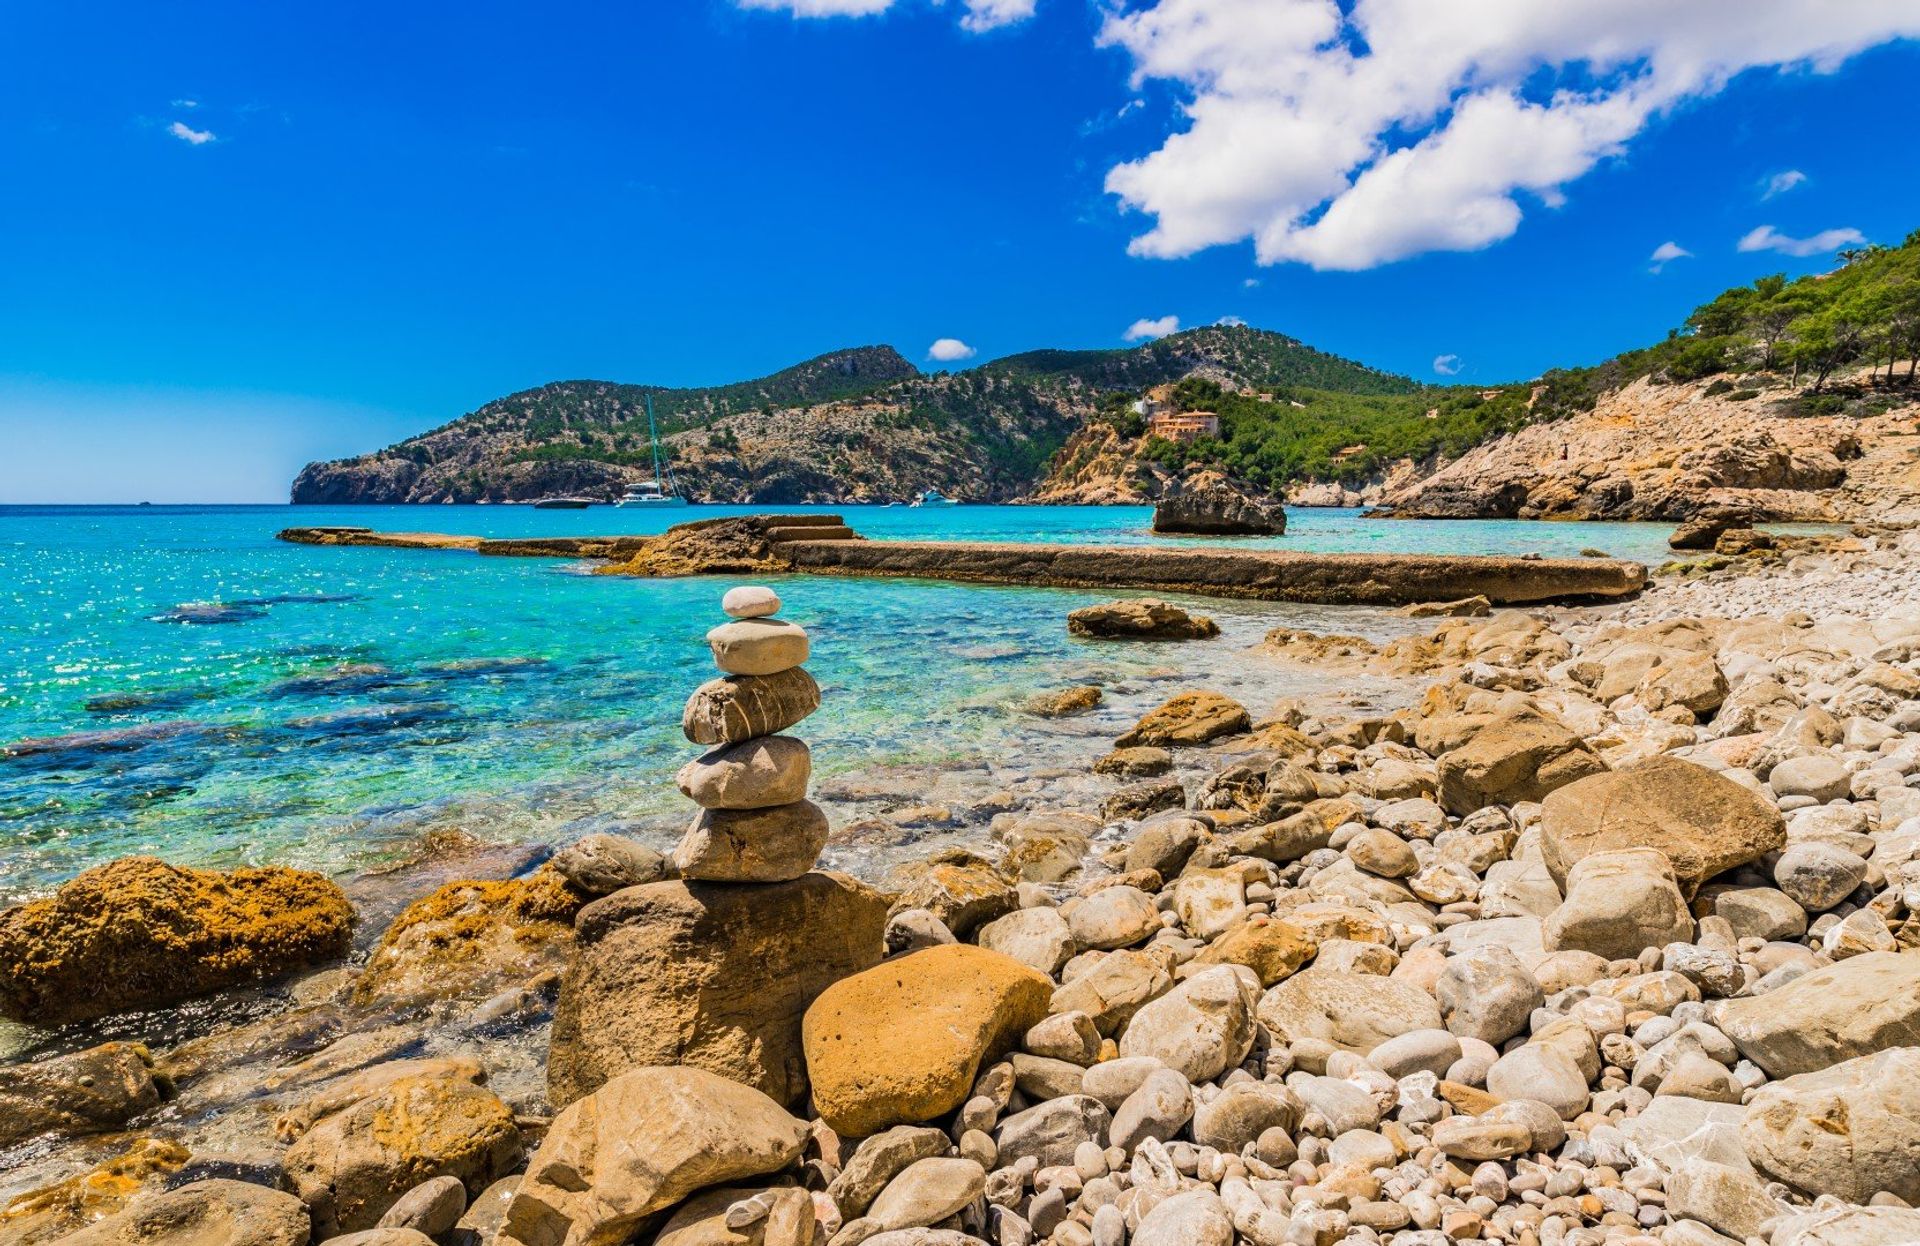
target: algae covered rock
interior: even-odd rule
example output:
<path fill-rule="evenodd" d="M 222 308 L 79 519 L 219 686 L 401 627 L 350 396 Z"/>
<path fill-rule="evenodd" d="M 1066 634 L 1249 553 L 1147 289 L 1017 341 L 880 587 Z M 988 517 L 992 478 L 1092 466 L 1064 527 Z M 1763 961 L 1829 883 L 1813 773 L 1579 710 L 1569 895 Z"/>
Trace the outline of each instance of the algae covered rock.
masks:
<path fill-rule="evenodd" d="M 1218 636 L 1220 628 L 1211 618 L 1195 615 L 1158 599 L 1147 598 L 1109 602 L 1077 609 L 1068 614 L 1068 634 L 1090 638 L 1170 640 L 1204 639 Z"/>
<path fill-rule="evenodd" d="M 150 1053 L 140 1044 L 112 1042 L 84 1051 L 25 1064 L 0 1066 L 0 1149 L 42 1133 L 77 1135 L 113 1130 L 160 1104 L 161 1092 L 154 1079 Z"/>
<path fill-rule="evenodd" d="M 631 1068 L 670 1064 L 693 1065 L 746 1084 L 784 1104 L 796 1103 L 806 1091 L 806 1069 L 801 1053 L 801 1016 L 828 985 L 878 964 L 883 953 L 887 903 L 879 893 L 846 876 L 815 871 L 788 883 L 752 886 L 666 881 L 625 890 L 587 906 L 579 915 L 575 950 L 564 975 L 551 1033 L 547 1069 L 550 1098 L 557 1104 L 569 1104 Z"/>
<path fill-rule="evenodd" d="M 377 942 L 355 987 L 356 1002 L 394 1004 L 451 996 L 527 977 L 555 962 L 571 942 L 573 917 L 588 898 L 555 869 L 546 866 L 521 879 L 450 882 L 405 908 Z"/>
<path fill-rule="evenodd" d="M 52 1026 L 128 1011 L 162 1007 L 231 987 L 268 980 L 343 956 L 348 950 L 353 911 L 342 890 L 319 873 L 281 868 L 206 871 L 175 867 L 150 857 L 128 857 L 82 872 L 50 897 L 0 913 L 0 1016 L 29 1024 Z"/>
<path fill-rule="evenodd" d="M 1123 748 L 1144 745 L 1171 746 L 1205 744 L 1221 737 L 1247 732 L 1251 726 L 1251 718 L 1245 707 L 1223 694 L 1203 690 L 1181 693 L 1145 715 L 1127 732 L 1117 739 L 1116 745 Z"/>
<path fill-rule="evenodd" d="M 826 989 L 805 1012 L 803 1042 L 815 1107 L 838 1134 L 862 1137 L 894 1125 L 931 1121 L 952 1111 L 966 1101 L 978 1070 L 1010 1049 L 1026 1031 L 1046 1017 L 1054 985 L 1047 976 L 1006 956 L 972 945 L 954 944 L 917 951 L 843 980 Z"/>
<path fill-rule="evenodd" d="M 322 1237 L 372 1228 L 395 1202 L 421 1183 L 443 1175 L 458 1177 L 472 1194 L 515 1169 L 523 1156 L 523 1142 L 512 1110 L 492 1092 L 463 1080 L 433 1077 L 403 1078 L 321 1120 L 287 1151 L 284 1162 L 289 1185 L 309 1207 Z"/>

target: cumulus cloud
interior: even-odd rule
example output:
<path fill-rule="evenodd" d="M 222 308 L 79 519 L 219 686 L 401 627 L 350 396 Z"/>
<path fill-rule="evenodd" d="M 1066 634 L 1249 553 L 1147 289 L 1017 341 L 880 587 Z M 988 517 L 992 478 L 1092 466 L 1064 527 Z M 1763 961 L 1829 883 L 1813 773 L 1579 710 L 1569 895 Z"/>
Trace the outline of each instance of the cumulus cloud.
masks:
<path fill-rule="evenodd" d="M 1026 20 L 1035 14 L 1036 0 L 966 0 L 966 14 L 961 21 L 961 26 L 969 31 L 982 32 Z"/>
<path fill-rule="evenodd" d="M 191 98 L 172 99 L 171 104 L 172 107 L 191 110 L 199 107 L 199 101 Z"/>
<path fill-rule="evenodd" d="M 1173 314 L 1152 319 L 1142 318 L 1135 321 L 1124 333 L 1124 340 L 1131 342 L 1149 340 L 1165 337 L 1178 331 L 1180 327 L 1179 318 Z"/>
<path fill-rule="evenodd" d="M 1920 32 L 1920 10 L 1909 0 L 1757 0 L 1675 4 L 1668 0 L 1470 0 L 1466 9 L 1424 0 L 1154 0 L 1142 8 L 1109 10 L 1098 39 L 1131 54 L 1136 88 L 1152 78 L 1173 83 L 1185 91 L 1185 126 L 1149 154 L 1110 169 L 1106 189 L 1155 222 L 1130 245 L 1136 255 L 1175 257 L 1248 239 L 1261 263 L 1302 262 L 1321 269 L 1358 270 L 1436 250 L 1473 250 L 1504 239 L 1519 227 L 1528 200 L 1557 207 L 1568 185 L 1626 146 L 1652 119 L 1686 101 L 1712 95 L 1743 69 L 1802 65 L 1829 71 L 1863 48 Z"/>
<path fill-rule="evenodd" d="M 977 355 L 977 350 L 960 339 L 949 337 L 943 337 L 933 342 L 926 353 L 929 359 L 941 362 L 955 362 L 970 359 Z"/>
<path fill-rule="evenodd" d="M 1866 243 L 1864 235 L 1855 228 L 1834 228 L 1821 231 L 1809 237 L 1797 238 L 1782 234 L 1770 225 L 1761 225 L 1743 236 L 1736 245 L 1739 252 L 1773 251 L 1796 257 L 1804 257 L 1833 252 L 1844 246 Z"/>
<path fill-rule="evenodd" d="M 1215 321 L 1216 326 L 1225 327 L 1243 327 L 1248 323 L 1245 319 L 1237 315 L 1228 314 L 1222 316 Z"/>
<path fill-rule="evenodd" d="M 1655 249 L 1650 257 L 1652 272 L 1659 273 L 1667 263 L 1683 258 L 1690 258 L 1692 253 L 1671 240 L 1661 244 Z"/>
<path fill-rule="evenodd" d="M 734 0 L 739 7 L 754 10 L 786 12 L 801 18 L 857 17 L 872 16 L 886 12 L 894 6 L 895 0 Z M 959 21 L 963 29 L 978 33 L 1017 23 L 1033 17 L 1038 0 L 964 0 L 964 13 Z"/>
<path fill-rule="evenodd" d="M 197 130 L 179 121 L 174 121 L 167 128 L 167 133 L 193 146 L 200 146 L 215 140 L 216 136 L 211 130 Z"/>
<path fill-rule="evenodd" d="M 1461 370 L 1463 365 L 1460 357 L 1456 354 L 1442 354 L 1435 357 L 1432 364 L 1433 371 L 1437 374 L 1444 376 L 1456 376 Z"/>
<path fill-rule="evenodd" d="M 1772 175 L 1766 180 L 1761 198 L 1767 200 L 1792 190 L 1806 181 L 1808 176 L 1803 172 L 1796 169 L 1790 169 Z"/>
<path fill-rule="evenodd" d="M 746 9 L 790 12 L 794 17 L 811 18 L 872 16 L 887 11 L 894 0 L 735 0 L 739 6 Z"/>

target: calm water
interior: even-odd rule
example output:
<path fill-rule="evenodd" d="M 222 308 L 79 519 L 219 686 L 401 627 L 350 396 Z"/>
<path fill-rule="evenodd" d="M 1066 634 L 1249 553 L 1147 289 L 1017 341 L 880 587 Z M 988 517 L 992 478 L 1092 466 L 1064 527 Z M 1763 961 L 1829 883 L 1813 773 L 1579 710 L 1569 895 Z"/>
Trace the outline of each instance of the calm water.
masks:
<path fill-rule="evenodd" d="M 286 862 L 345 872 L 409 851 L 428 830 L 456 828 L 489 840 L 563 840 L 597 828 L 627 829 L 669 843 L 686 810 L 670 775 L 693 752 L 677 730 L 684 695 L 713 673 L 702 639 L 728 581 L 594 578 L 557 561 L 479 558 L 464 553 L 297 547 L 271 539 L 287 524 L 346 523 L 491 535 L 656 531 L 672 522 L 739 509 L 538 511 L 523 507 L 347 508 L 0 508 L 0 742 L 41 741 L 0 762 L 0 904 L 43 889 L 93 863 L 139 851 L 186 863 Z M 1132 716 L 1179 685 L 1208 684 L 1249 700 L 1301 692 L 1299 678 L 1240 656 L 1269 627 L 1283 623 L 1390 635 L 1409 626 L 1386 611 L 1205 602 L 1228 636 L 1209 645 L 1095 645 L 1066 638 L 1064 613 L 1105 594 L 797 577 L 777 581 L 793 619 L 811 628 L 826 707 L 802 727 L 840 817 L 931 800 L 990 813 L 988 793 L 1034 791 L 1034 774 L 1078 772 Z M 1590 545 L 1649 561 L 1664 555 L 1664 526 L 1382 522 L 1319 510 L 1295 513 L 1283 548 L 1571 553 Z M 950 508 L 843 508 L 870 537 L 1146 542 L 1146 508 Z M 1091 681 L 1108 685 L 1109 705 L 1092 717 L 1042 724 L 1016 709 L 1034 691 Z"/>

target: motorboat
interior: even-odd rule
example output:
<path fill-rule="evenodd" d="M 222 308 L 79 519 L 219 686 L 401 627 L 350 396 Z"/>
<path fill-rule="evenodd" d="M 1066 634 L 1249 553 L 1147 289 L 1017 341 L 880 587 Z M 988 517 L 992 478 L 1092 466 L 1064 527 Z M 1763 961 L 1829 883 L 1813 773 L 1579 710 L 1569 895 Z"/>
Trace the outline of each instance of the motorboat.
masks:
<path fill-rule="evenodd" d="M 957 500 L 946 497 L 937 490 L 929 488 L 911 503 L 911 505 L 933 507 L 958 505 Z"/>
<path fill-rule="evenodd" d="M 537 498 L 532 504 L 535 509 L 566 510 L 586 509 L 593 504 L 592 499 L 572 496 Z"/>

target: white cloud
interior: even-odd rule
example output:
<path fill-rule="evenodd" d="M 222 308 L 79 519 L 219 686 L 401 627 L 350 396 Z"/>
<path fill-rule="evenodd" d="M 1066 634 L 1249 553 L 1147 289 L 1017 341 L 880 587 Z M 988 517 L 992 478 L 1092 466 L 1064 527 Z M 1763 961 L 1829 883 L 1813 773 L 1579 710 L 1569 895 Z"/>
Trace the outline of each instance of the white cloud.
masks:
<path fill-rule="evenodd" d="M 1176 315 L 1167 315 L 1153 319 L 1142 318 L 1135 321 L 1124 333 L 1124 340 L 1132 342 L 1161 338 L 1177 332 L 1181 325 Z"/>
<path fill-rule="evenodd" d="M 734 0 L 739 7 L 754 10 L 786 12 L 800 18 L 861 17 L 877 15 L 889 11 L 896 0 Z M 960 20 L 962 28 L 975 33 L 988 31 L 1030 19 L 1035 13 L 1037 0 L 964 0 L 964 13 Z"/>
<path fill-rule="evenodd" d="M 1215 323 L 1218 327 L 1243 327 L 1248 323 L 1245 319 L 1236 315 L 1222 315 Z"/>
<path fill-rule="evenodd" d="M 1920 9 L 1910 0 L 1746 0 L 1673 4 L 1665 0 L 1354 0 L 1153 0 L 1142 8 L 1109 10 L 1098 39 L 1133 56 L 1135 87 L 1156 78 L 1186 89 L 1186 126 L 1150 154 L 1111 169 L 1106 189 L 1155 221 L 1130 247 L 1134 254 L 1173 258 L 1248 239 L 1261 263 L 1301 262 L 1323 269 L 1357 270 L 1435 250 L 1473 250 L 1502 240 L 1518 229 L 1527 199 L 1557 207 L 1567 186 L 1626 145 L 1656 117 L 1686 101 L 1714 94 L 1735 74 L 1753 67 L 1804 65 L 1829 71 L 1862 49 L 1920 31 Z M 1543 93 L 1541 80 L 1581 82 Z"/>
<path fill-rule="evenodd" d="M 1260 279 L 1256 277 L 1248 277 L 1243 280 L 1243 288 L 1248 289 L 1258 288 L 1261 283 Z"/>
<path fill-rule="evenodd" d="M 1435 373 L 1444 376 L 1455 376 L 1461 371 L 1463 365 L 1460 357 L 1455 354 L 1440 354 L 1433 360 L 1432 367 Z"/>
<path fill-rule="evenodd" d="M 977 350 L 960 339 L 948 337 L 943 337 L 933 342 L 929 348 L 927 354 L 929 359 L 941 362 L 955 362 L 973 358 L 977 354 Z"/>
<path fill-rule="evenodd" d="M 182 98 L 170 101 L 172 107 L 182 109 L 192 110 L 199 107 L 199 100 L 188 98 Z"/>
<path fill-rule="evenodd" d="M 193 146 L 200 146 L 215 140 L 216 135 L 209 130 L 197 130 L 179 121 L 174 121 L 166 128 L 169 134 Z"/>
<path fill-rule="evenodd" d="M 1867 241 L 1861 232 L 1853 228 L 1835 228 L 1823 230 L 1807 238 L 1796 238 L 1779 233 L 1772 225 L 1761 225 L 1743 236 L 1736 245 L 1739 252 L 1773 251 L 1796 257 L 1805 257 L 1832 252 L 1851 244 L 1861 244 Z"/>
<path fill-rule="evenodd" d="M 739 6 L 746 9 L 790 12 L 794 17 L 809 18 L 872 16 L 887 11 L 894 0 L 735 0 Z"/>
<path fill-rule="evenodd" d="M 1775 174 L 1767 179 L 1761 198 L 1767 200 L 1792 190 L 1806 181 L 1808 176 L 1800 170 L 1790 169 Z"/>
<path fill-rule="evenodd" d="M 966 0 L 967 14 L 961 19 L 961 27 L 973 32 L 981 32 L 1016 23 L 1033 17 L 1036 7 L 1036 0 Z"/>
<path fill-rule="evenodd" d="M 1659 273 L 1667 263 L 1683 258 L 1690 258 L 1692 253 L 1671 240 L 1661 244 L 1655 249 L 1650 257 L 1652 272 Z"/>

